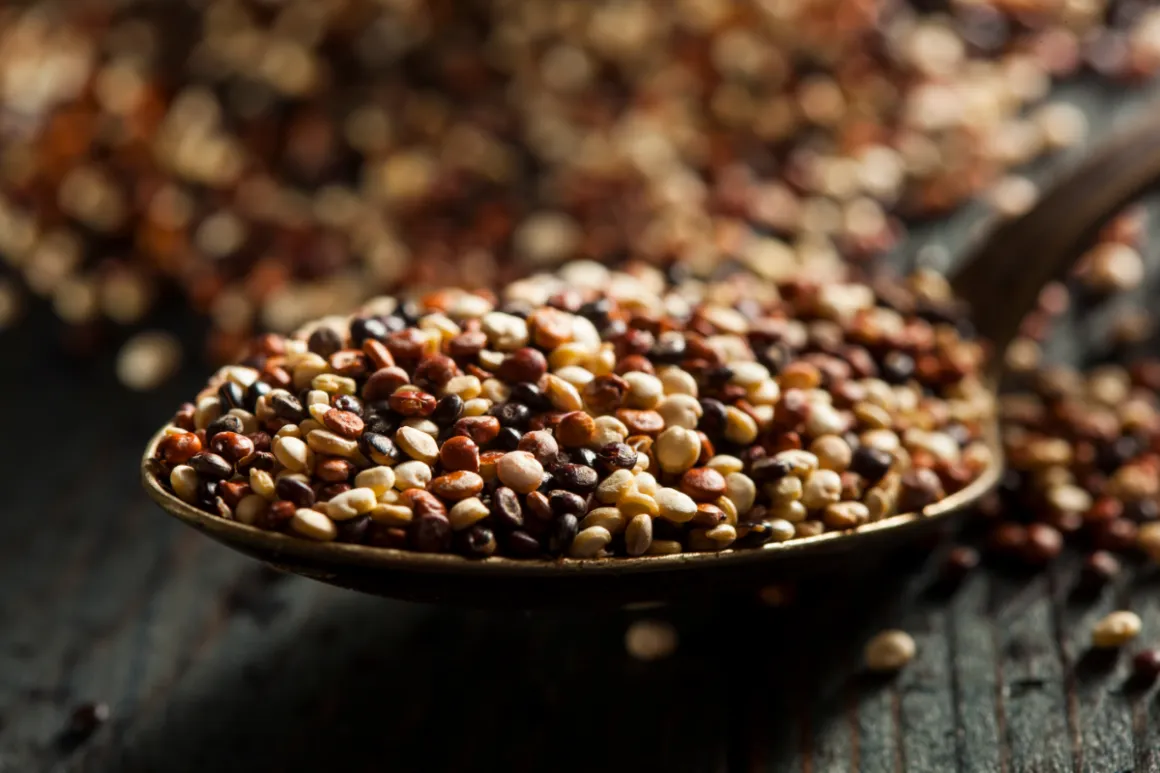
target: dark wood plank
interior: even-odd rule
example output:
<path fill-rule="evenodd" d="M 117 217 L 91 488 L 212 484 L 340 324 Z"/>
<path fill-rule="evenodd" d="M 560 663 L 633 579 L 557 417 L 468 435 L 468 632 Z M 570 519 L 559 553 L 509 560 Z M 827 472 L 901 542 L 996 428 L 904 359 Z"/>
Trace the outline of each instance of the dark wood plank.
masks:
<path fill-rule="evenodd" d="M 1075 566 L 1055 570 L 1051 576 L 1059 602 L 1057 606 L 1057 625 L 1064 662 L 1071 672 L 1066 682 L 1070 690 L 1080 770 L 1115 771 L 1132 769 L 1134 762 L 1132 704 L 1122 689 L 1130 668 L 1129 659 L 1117 653 L 1095 650 L 1090 647 L 1090 632 L 1096 621 L 1112 610 L 1124 607 L 1127 597 L 1128 576 L 1093 598 L 1077 590 Z"/>
<path fill-rule="evenodd" d="M 998 660 L 1000 665 L 1000 692 L 1006 724 L 1010 770 L 1061 773 L 1075 768 L 1065 683 L 1066 669 L 1061 662 L 1054 634 L 1052 600 L 1048 578 L 1042 575 L 1029 578 L 1012 578 L 1005 575 L 992 575 L 989 621 L 996 631 Z"/>
<path fill-rule="evenodd" d="M 1138 773 L 1160 773 L 1160 686 L 1125 682 L 1121 686 L 1125 698 L 1131 701 L 1134 744 L 1135 768 Z M 1160 567 L 1151 566 L 1143 568 L 1135 575 L 1127 593 L 1128 605 L 1142 617 L 1143 626 L 1138 645 L 1131 648 L 1133 652 L 1148 647 L 1160 647 Z"/>
<path fill-rule="evenodd" d="M 957 770 L 996 773 L 1006 769 L 1006 724 L 1001 697 L 1001 679 L 995 632 L 990 623 L 987 606 L 989 587 L 988 578 L 982 573 L 976 573 L 965 580 L 948 601 L 947 630 L 949 669 L 951 673 L 957 743 Z"/>
<path fill-rule="evenodd" d="M 933 592 L 937 561 L 912 588 L 912 597 L 902 603 L 905 613 L 900 616 L 900 626 L 915 637 L 917 645 L 916 660 L 898 677 L 896 705 L 898 720 L 900 770 L 954 770 L 958 763 L 956 736 L 957 732 L 952 645 L 947 636 L 948 606 L 940 594 Z"/>

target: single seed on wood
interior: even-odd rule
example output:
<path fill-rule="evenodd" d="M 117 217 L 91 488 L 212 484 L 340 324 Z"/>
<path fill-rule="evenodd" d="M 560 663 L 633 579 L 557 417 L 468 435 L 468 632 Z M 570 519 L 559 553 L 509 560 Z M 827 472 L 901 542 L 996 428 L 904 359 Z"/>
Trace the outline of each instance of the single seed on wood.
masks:
<path fill-rule="evenodd" d="M 903 630 L 886 630 L 873 637 L 866 645 L 864 651 L 864 662 L 867 668 L 871 671 L 883 673 L 898 671 L 910 662 L 916 654 L 916 646 L 913 638 Z"/>
<path fill-rule="evenodd" d="M 1132 611 L 1121 610 L 1110 613 L 1095 624 L 1092 631 L 1092 646 L 1099 648 L 1114 648 L 1123 646 L 1132 640 L 1141 632 L 1142 622 L 1139 616 Z"/>
<path fill-rule="evenodd" d="M 670 623 L 655 620 L 642 620 L 631 623 L 625 634 L 625 648 L 629 655 L 638 660 L 649 662 L 667 658 L 675 651 L 678 641 L 677 631 Z"/>

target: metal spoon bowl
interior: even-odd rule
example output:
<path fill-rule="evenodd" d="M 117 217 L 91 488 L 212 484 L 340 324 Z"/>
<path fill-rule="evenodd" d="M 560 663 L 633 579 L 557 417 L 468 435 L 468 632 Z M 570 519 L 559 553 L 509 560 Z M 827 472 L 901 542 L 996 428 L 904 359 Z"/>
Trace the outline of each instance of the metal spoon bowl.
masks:
<path fill-rule="evenodd" d="M 501 557 L 473 560 L 450 554 L 431 554 L 339 543 L 316 543 L 220 518 L 191 506 L 167 491 L 148 470 L 165 429 L 153 436 L 142 457 L 142 481 L 147 492 L 167 513 L 230 547 L 281 569 L 342 587 L 395 598 L 489 606 L 537 606 L 571 604 L 617 604 L 678 599 L 733 587 L 754 587 L 854 561 L 860 556 L 879 554 L 887 547 L 911 540 L 926 527 L 944 524 L 951 515 L 967 510 L 996 484 L 1004 466 L 997 422 L 988 428 L 985 437 L 994 459 L 990 467 L 968 486 L 919 512 L 901 514 L 854 529 L 745 549 L 628 558 L 519 560 Z M 997 383 L 1002 354 L 1044 284 L 1063 275 L 1077 254 L 1104 222 L 1160 178 L 1160 107 L 1153 107 L 1142 120 L 1103 143 L 1084 163 L 1052 188 L 1029 213 L 996 229 L 951 280 L 958 295 L 972 306 L 978 331 L 995 345 L 991 383 Z"/>

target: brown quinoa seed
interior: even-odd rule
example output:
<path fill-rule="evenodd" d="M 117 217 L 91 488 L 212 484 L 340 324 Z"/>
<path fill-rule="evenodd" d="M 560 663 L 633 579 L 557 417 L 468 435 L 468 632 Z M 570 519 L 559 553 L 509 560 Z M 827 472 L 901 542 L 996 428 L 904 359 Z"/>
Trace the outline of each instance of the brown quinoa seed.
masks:
<path fill-rule="evenodd" d="M 448 471 L 460 471 L 479 472 L 480 466 L 480 457 L 479 448 L 475 441 L 465 436 L 455 436 L 445 440 L 440 449 L 440 461 L 444 469 Z"/>
<path fill-rule="evenodd" d="M 198 436 L 193 432 L 171 433 L 164 437 L 158 447 L 158 453 L 164 461 L 174 466 L 186 463 L 195 454 L 202 450 L 202 443 Z"/>
<path fill-rule="evenodd" d="M 591 415 L 582 411 L 575 411 L 564 415 L 556 429 L 556 435 L 561 445 L 565 447 L 583 447 L 588 445 L 594 436 L 596 430 L 594 420 Z"/>
<path fill-rule="evenodd" d="M 457 501 L 474 496 L 482 491 L 484 482 L 478 473 L 462 470 L 449 473 L 431 480 L 430 491 L 441 499 L 449 501 Z"/>
<path fill-rule="evenodd" d="M 1152 648 L 1139 651 L 1133 658 L 1133 674 L 1147 684 L 1154 682 L 1160 677 L 1160 649 Z"/>
<path fill-rule="evenodd" d="M 695 500 L 703 502 L 709 502 L 715 500 L 726 491 L 726 479 L 716 470 L 709 468 L 697 468 L 686 471 L 682 476 L 679 488 Z"/>
<path fill-rule="evenodd" d="M 353 413 L 332 408 L 323 416 L 323 422 L 326 427 L 337 434 L 350 439 L 356 438 L 363 432 L 364 424 L 361 418 Z"/>

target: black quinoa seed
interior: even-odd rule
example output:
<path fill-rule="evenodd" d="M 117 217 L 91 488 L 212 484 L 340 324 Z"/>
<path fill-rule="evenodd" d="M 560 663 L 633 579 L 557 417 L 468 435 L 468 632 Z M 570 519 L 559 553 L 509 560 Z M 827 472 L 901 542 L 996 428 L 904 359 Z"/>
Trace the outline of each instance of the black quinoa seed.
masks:
<path fill-rule="evenodd" d="M 611 443 L 602 447 L 597 454 L 597 460 L 601 468 L 608 472 L 620 469 L 626 469 L 631 470 L 636 465 L 638 457 L 637 451 L 625 443 Z"/>
<path fill-rule="evenodd" d="M 268 399 L 270 406 L 279 418 L 297 423 L 306 419 L 302 404 L 299 399 L 284 391 L 279 390 L 271 393 Z"/>
<path fill-rule="evenodd" d="M 464 403 L 463 399 L 457 395 L 451 394 L 440 399 L 429 417 L 429 419 L 441 427 L 449 426 L 459 419 L 462 415 Z"/>
<path fill-rule="evenodd" d="M 383 341 L 391 333 L 381 319 L 372 317 L 370 318 L 355 318 L 350 325 L 350 335 L 353 346 L 360 347 L 368 339 Z"/>
<path fill-rule="evenodd" d="M 517 449 L 523 436 L 519 430 L 513 427 L 508 426 L 501 429 L 495 440 L 496 447 L 502 450 L 509 451 L 513 451 Z"/>
<path fill-rule="evenodd" d="M 227 381 L 218 388 L 218 395 L 219 399 L 222 404 L 222 410 L 225 411 L 236 408 L 245 408 L 246 403 L 244 390 L 240 385 L 232 381 Z"/>
<path fill-rule="evenodd" d="M 490 413 L 497 418 L 502 426 L 518 429 L 525 428 L 531 416 L 531 411 L 525 404 L 509 401 L 493 408 Z"/>
<path fill-rule="evenodd" d="M 258 400 L 263 396 L 267 395 L 272 391 L 272 387 L 264 381 L 260 380 L 256 380 L 246 389 L 245 400 L 245 406 L 246 410 L 253 412 L 256 408 Z"/>
<path fill-rule="evenodd" d="M 579 494 L 586 494 L 592 492 L 598 484 L 599 477 L 595 469 L 580 464 L 566 464 L 559 466 L 554 474 L 555 479 L 560 487 Z"/>
<path fill-rule="evenodd" d="M 333 402 L 333 407 L 341 411 L 352 413 L 362 418 L 364 407 L 362 402 L 359 398 L 352 395 L 338 395 Z"/>
<path fill-rule="evenodd" d="M 514 557 L 523 558 L 536 558 L 542 553 L 542 548 L 538 540 L 527 532 L 522 530 L 517 530 L 508 534 L 505 540 L 508 553 Z"/>
<path fill-rule="evenodd" d="M 287 477 L 281 477 L 275 485 L 275 494 L 280 499 L 291 502 L 298 508 L 311 508 L 315 502 L 315 495 L 310 486 L 298 479 Z"/>
<path fill-rule="evenodd" d="M 210 479 L 227 479 L 233 474 L 233 466 L 221 456 L 212 452 L 204 451 L 196 454 L 190 458 L 189 463 L 199 476 Z"/>
<path fill-rule="evenodd" d="M 383 465 L 394 465 L 400 459 L 400 453 L 394 441 L 386 435 L 368 431 L 364 431 L 358 438 L 359 450 L 373 463 Z"/>
<path fill-rule="evenodd" d="M 337 524 L 337 535 L 336 540 L 340 542 L 354 544 L 361 544 L 367 536 L 372 521 L 369 515 L 362 515 L 355 518 L 344 521 Z"/>
<path fill-rule="evenodd" d="M 243 430 L 243 424 L 241 419 L 235 415 L 226 414 L 210 422 L 206 429 L 206 439 L 207 443 L 216 435 L 222 432 L 230 432 L 242 434 Z"/>
<path fill-rule="evenodd" d="M 874 483 L 882 479 L 893 462 L 893 457 L 887 452 L 867 446 L 861 446 L 854 451 L 851 459 L 850 470 L 864 478 L 870 483 Z"/>
<path fill-rule="evenodd" d="M 309 336 L 307 344 L 309 351 L 326 358 L 343 348 L 343 341 L 341 336 L 331 325 L 320 325 Z M 361 339 L 358 343 L 362 343 Z"/>
<path fill-rule="evenodd" d="M 552 528 L 549 539 L 549 552 L 553 555 L 559 555 L 569 548 L 578 531 L 578 518 L 569 512 L 557 518 Z"/>
<path fill-rule="evenodd" d="M 549 492 L 548 498 L 552 513 L 559 515 L 570 514 L 580 517 L 586 513 L 588 504 L 587 499 L 575 493 L 560 489 Z"/>
<path fill-rule="evenodd" d="M 500 528 L 512 530 L 521 528 L 524 523 L 523 509 L 518 496 L 515 491 L 510 488 L 501 486 L 493 492 L 490 507 L 491 517 Z"/>
<path fill-rule="evenodd" d="M 759 484 L 763 483 L 774 482 L 788 475 L 792 469 L 790 462 L 784 459 L 766 457 L 754 460 L 750 466 L 749 473 L 754 482 Z"/>

